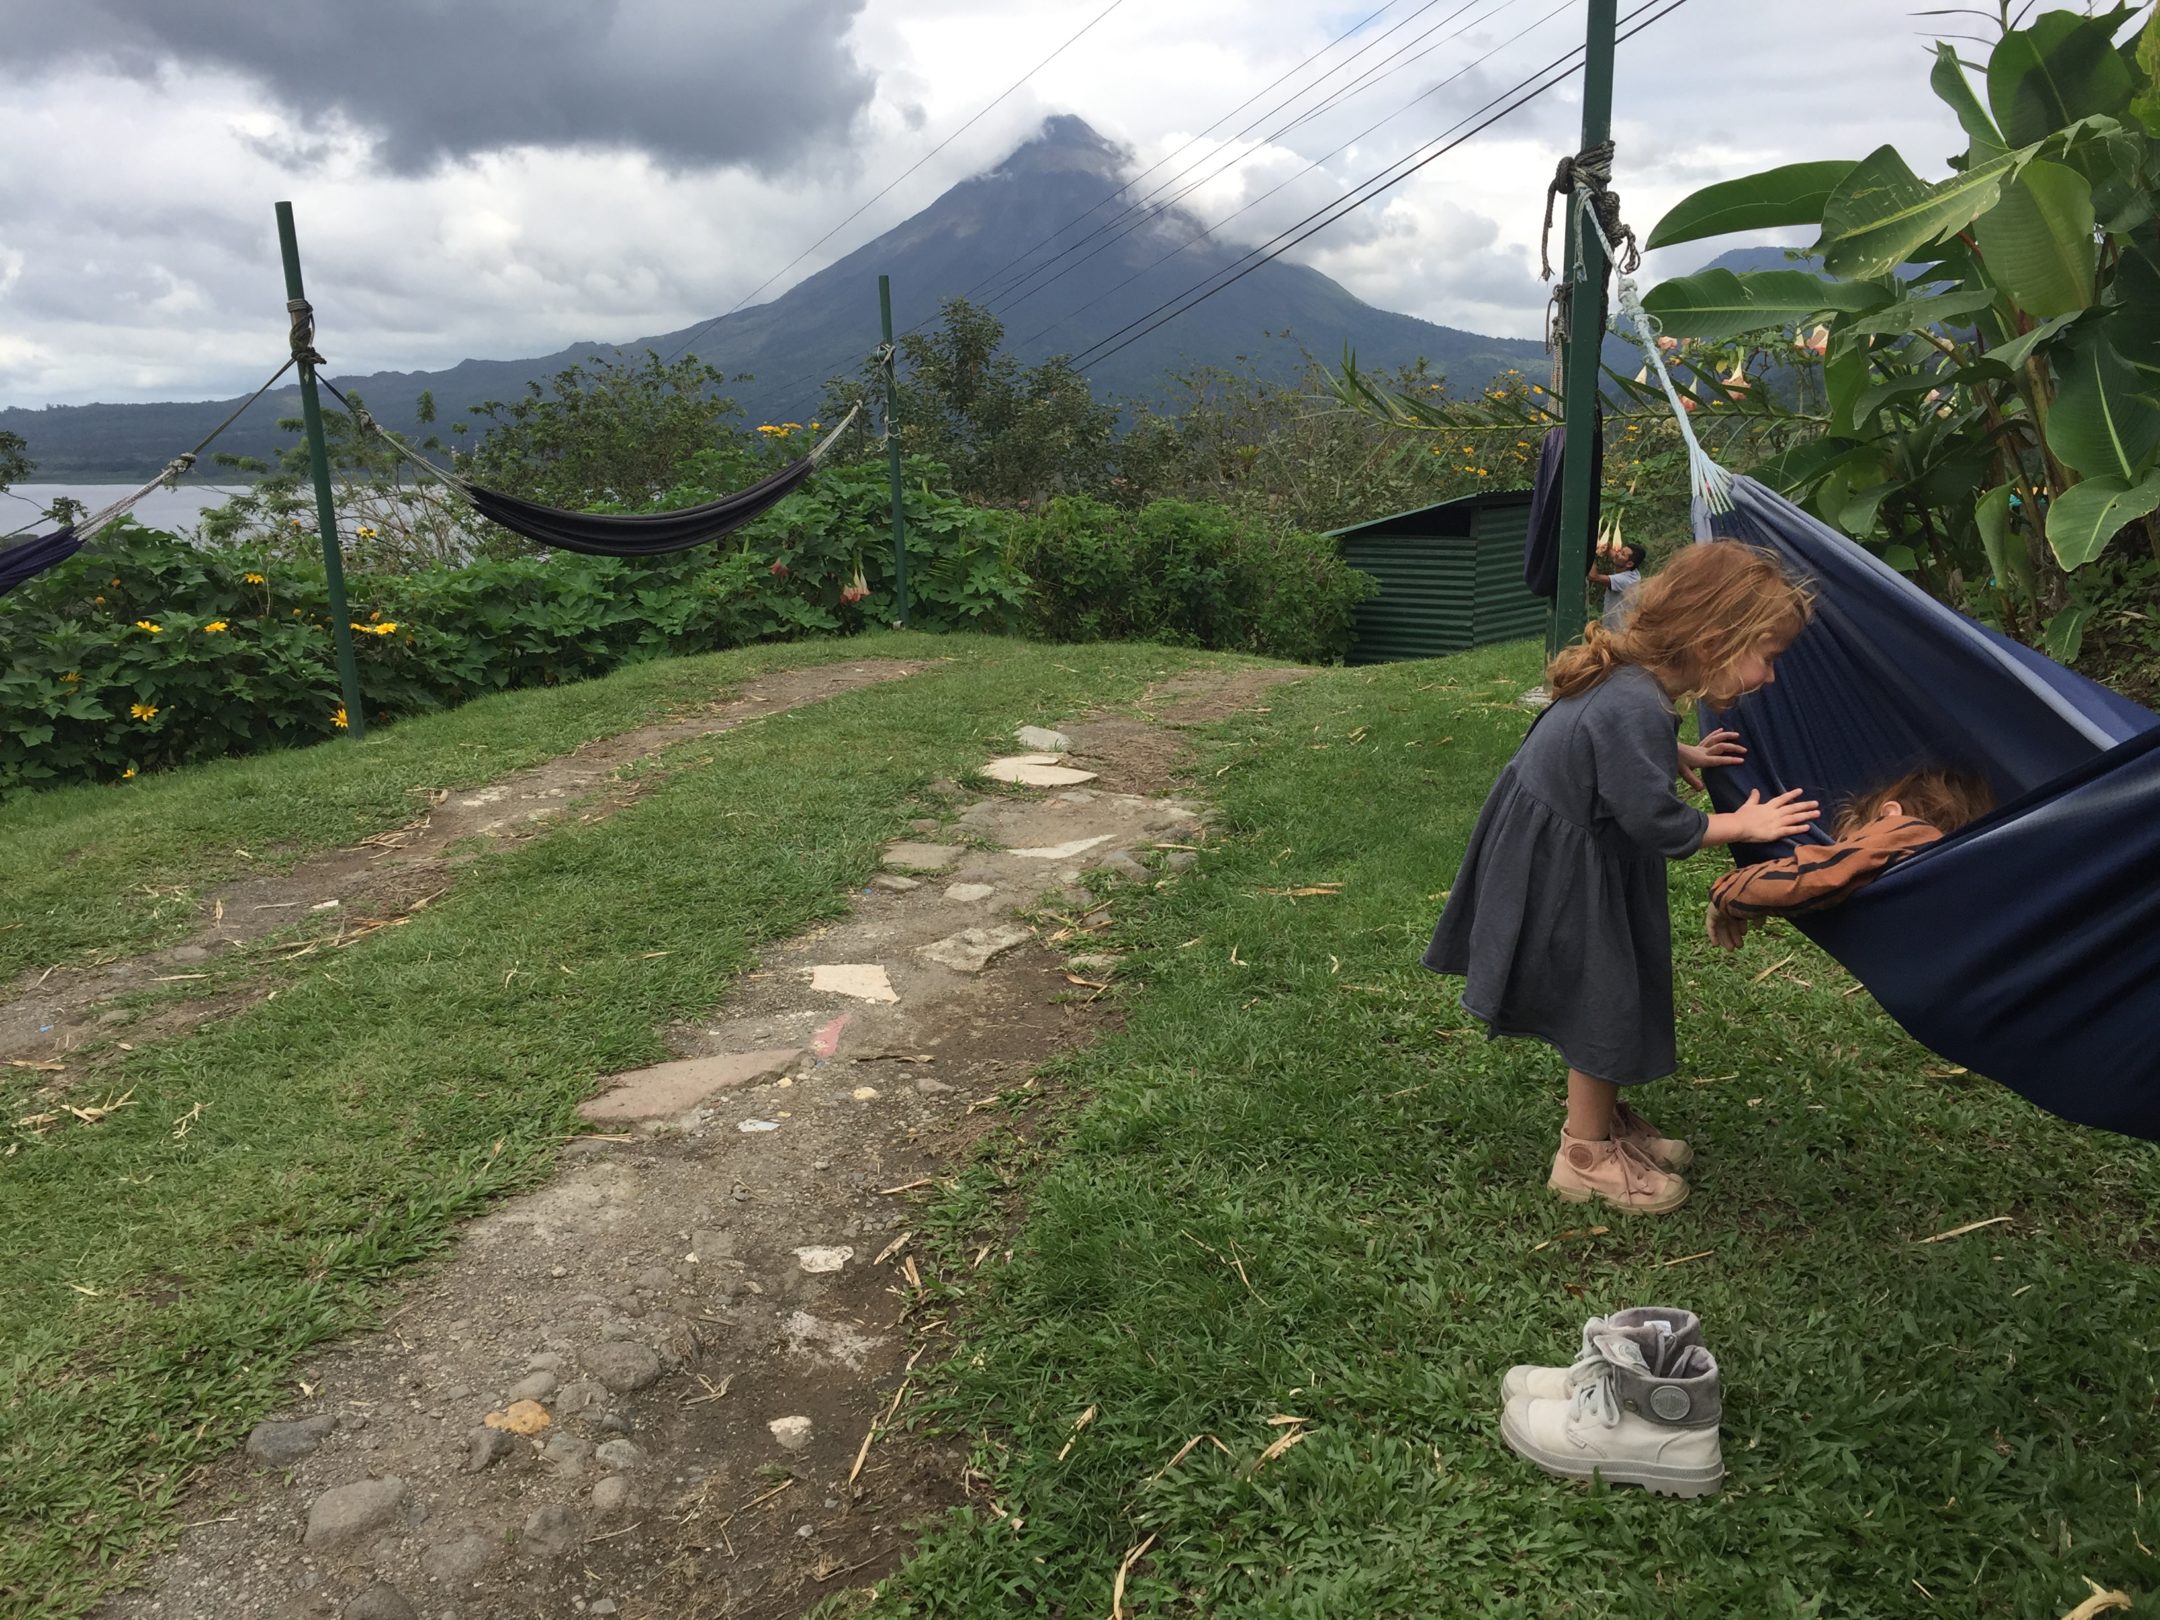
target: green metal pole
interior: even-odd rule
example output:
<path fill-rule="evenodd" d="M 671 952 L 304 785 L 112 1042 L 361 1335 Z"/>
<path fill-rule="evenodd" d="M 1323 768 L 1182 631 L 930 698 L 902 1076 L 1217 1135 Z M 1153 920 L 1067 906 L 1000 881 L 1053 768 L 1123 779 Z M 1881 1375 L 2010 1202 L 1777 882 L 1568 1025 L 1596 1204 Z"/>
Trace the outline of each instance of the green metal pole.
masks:
<path fill-rule="evenodd" d="M 899 628 L 907 628 L 909 616 L 902 473 L 902 451 L 898 433 L 897 358 L 894 343 L 889 275 L 879 275 L 882 337 L 886 353 L 886 432 L 891 503 L 897 612 L 896 623 Z"/>
<path fill-rule="evenodd" d="M 333 640 L 349 737 L 357 740 L 365 737 L 365 720 L 344 583 L 340 542 L 310 337 L 305 355 L 298 356 L 297 368 L 305 429 L 316 496 L 319 535 L 325 564 Z M 298 313 L 305 300 L 291 202 L 279 201 L 275 208 L 290 313 Z"/>
<path fill-rule="evenodd" d="M 1593 557 L 1594 464 L 1593 449 L 1600 388 L 1600 360 L 1605 330 L 1601 316 L 1609 266 L 1595 233 L 1581 231 L 1577 201 L 1566 198 L 1566 260 L 1562 272 L 1570 289 L 1568 326 L 1563 352 L 1563 407 L 1566 432 L 1556 586 L 1547 650 L 1554 653 L 1579 638 L 1586 615 L 1586 575 Z M 1617 0 L 1589 0 L 1580 152 L 1600 145 L 1610 137 Z"/>

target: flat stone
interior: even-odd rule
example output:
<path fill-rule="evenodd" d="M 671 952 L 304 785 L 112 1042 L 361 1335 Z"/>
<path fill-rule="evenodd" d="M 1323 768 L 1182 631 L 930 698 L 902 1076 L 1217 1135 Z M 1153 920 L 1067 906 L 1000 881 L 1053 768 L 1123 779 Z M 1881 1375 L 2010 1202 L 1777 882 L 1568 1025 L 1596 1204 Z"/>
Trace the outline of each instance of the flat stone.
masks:
<path fill-rule="evenodd" d="M 378 1581 L 351 1600 L 343 1609 L 343 1620 L 418 1620 L 417 1612 L 401 1593 L 387 1582 Z"/>
<path fill-rule="evenodd" d="M 1072 745 L 1067 735 L 1055 730 L 1029 725 L 1017 727 L 1014 736 L 1022 748 L 1037 752 L 1060 755 L 1070 751 Z"/>
<path fill-rule="evenodd" d="M 1166 870 L 1173 872 L 1184 872 L 1196 865 L 1199 858 L 1197 852 L 1190 850 L 1174 850 L 1167 852 L 1164 862 Z"/>
<path fill-rule="evenodd" d="M 1136 883 L 1150 881 L 1151 875 L 1147 867 L 1128 850 L 1118 849 L 1107 853 L 1090 863 L 1090 870 L 1109 873 L 1125 881 Z"/>
<path fill-rule="evenodd" d="M 423 1573 L 431 1580 L 448 1585 L 464 1585 L 472 1583 L 491 1565 L 502 1550 L 500 1539 L 474 1531 L 453 1541 L 433 1545 L 423 1553 L 420 1562 Z"/>
<path fill-rule="evenodd" d="M 959 825 L 967 830 L 977 832 L 987 831 L 1002 818 L 1003 807 L 997 800 L 984 800 L 973 805 L 958 818 Z"/>
<path fill-rule="evenodd" d="M 967 929 L 922 948 L 920 953 L 928 960 L 960 972 L 972 974 L 981 972 L 998 957 L 1032 940 L 1034 931 L 1022 925 L 1012 924 L 992 929 Z"/>
<path fill-rule="evenodd" d="M 981 774 L 988 779 L 1015 785 L 1046 788 L 1075 786 L 1098 779 L 1095 773 L 1057 764 L 1053 755 L 1023 755 L 994 760 L 982 767 Z"/>
<path fill-rule="evenodd" d="M 1050 861 L 1064 861 L 1073 859 L 1110 841 L 1112 834 L 1102 834 L 1088 838 L 1075 840 L 1053 845 L 1010 849 L 1008 853 L 1023 858 Z"/>
<path fill-rule="evenodd" d="M 578 1379 L 564 1385 L 557 1393 L 554 1403 L 554 1411 L 560 1415 L 573 1415 L 587 1411 L 600 1402 L 605 1392 L 599 1384 L 590 1379 Z"/>
<path fill-rule="evenodd" d="M 559 1559 L 576 1551 L 585 1539 L 585 1521 L 576 1509 L 560 1504 L 551 1504 L 535 1510 L 524 1522 L 521 1544 L 528 1556 L 546 1559 Z"/>
<path fill-rule="evenodd" d="M 789 1452 L 798 1453 L 807 1448 L 813 1436 L 813 1423 L 807 1416 L 785 1416 L 769 1421 L 768 1430 L 780 1445 Z"/>
<path fill-rule="evenodd" d="M 248 1437 L 245 1450 L 252 1459 L 271 1467 L 290 1467 L 312 1453 L 335 1428 L 337 1420 L 333 1415 L 324 1414 L 297 1420 L 265 1422 L 257 1425 Z"/>
<path fill-rule="evenodd" d="M 870 880 L 871 887 L 890 893 L 907 893 L 922 887 L 919 880 L 891 873 L 880 873 Z"/>
<path fill-rule="evenodd" d="M 854 1254 L 853 1247 L 812 1247 L 798 1247 L 794 1251 L 800 1270 L 807 1274 L 825 1274 L 841 1271 Z"/>
<path fill-rule="evenodd" d="M 944 897 L 951 902 L 972 903 L 988 899 L 995 894 L 994 885 L 977 883 L 963 883 L 949 886 L 945 891 Z"/>
<path fill-rule="evenodd" d="M 914 1080 L 913 1087 L 918 1093 L 926 1095 L 954 1094 L 959 1089 L 952 1085 L 932 1078 L 925 1077 Z"/>
<path fill-rule="evenodd" d="M 801 1056 L 801 1048 L 780 1048 L 663 1063 L 610 1077 L 608 1090 L 580 1105 L 578 1113 L 589 1122 L 609 1123 L 669 1117 L 683 1113 L 718 1092 L 766 1080 L 787 1069 Z"/>
<path fill-rule="evenodd" d="M 324 1491 L 311 1506 L 303 1543 L 308 1549 L 323 1550 L 342 1548 L 387 1528 L 397 1520 L 409 1497 L 404 1480 L 391 1476 L 355 1482 Z"/>
<path fill-rule="evenodd" d="M 642 1467 L 647 1461 L 646 1453 L 633 1441 L 621 1437 L 600 1443 L 594 1457 L 603 1467 L 613 1471 L 626 1471 Z"/>
<path fill-rule="evenodd" d="M 574 1478 L 582 1473 L 593 1452 L 592 1444 L 579 1436 L 563 1431 L 559 1431 L 548 1440 L 541 1453 L 542 1460 L 561 1476 Z"/>
<path fill-rule="evenodd" d="M 609 1474 L 594 1485 L 591 1495 L 591 1502 L 595 1513 L 606 1516 L 617 1514 L 631 1506 L 635 1498 L 635 1487 L 632 1481 L 621 1474 Z"/>
<path fill-rule="evenodd" d="M 1122 959 L 1117 955 L 1108 953 L 1083 953 L 1069 958 L 1066 965 L 1071 972 L 1091 977 L 1107 977 L 1118 969 Z"/>
<path fill-rule="evenodd" d="M 880 964 L 828 964 L 810 967 L 811 989 L 815 992 L 838 994 L 875 1003 L 892 1004 L 900 999 L 893 989 L 887 970 Z"/>
<path fill-rule="evenodd" d="M 509 1401 L 543 1401 L 559 1387 L 559 1380 L 553 1371 L 541 1370 L 529 1374 L 511 1387 L 507 1393 Z"/>
<path fill-rule="evenodd" d="M 604 1343 L 584 1353 L 582 1360 L 586 1371 L 609 1390 L 619 1394 L 640 1391 L 657 1382 L 661 1369 L 659 1357 L 649 1346 L 630 1341 Z"/>
<path fill-rule="evenodd" d="M 950 870 L 960 859 L 964 852 L 959 846 L 903 841 L 886 846 L 882 863 L 889 868 L 900 871 L 938 873 Z"/>
<path fill-rule="evenodd" d="M 468 1473 L 482 1472 L 512 1455 L 518 1448 L 518 1437 L 506 1429 L 483 1427 L 470 1431 L 468 1453 L 463 1468 Z"/>

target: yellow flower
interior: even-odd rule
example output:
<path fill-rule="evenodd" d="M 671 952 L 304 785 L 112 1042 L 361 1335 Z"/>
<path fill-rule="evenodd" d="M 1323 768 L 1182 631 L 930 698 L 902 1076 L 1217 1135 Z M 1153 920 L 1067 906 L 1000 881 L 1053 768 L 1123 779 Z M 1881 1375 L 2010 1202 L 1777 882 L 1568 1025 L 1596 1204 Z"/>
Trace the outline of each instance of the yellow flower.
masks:
<path fill-rule="evenodd" d="M 392 634 L 399 628 L 396 621 L 383 621 L 373 627 L 373 632 L 379 636 Z"/>
<path fill-rule="evenodd" d="M 61 682 L 70 684 L 79 683 L 80 679 L 79 672 L 69 672 L 60 676 Z"/>
<path fill-rule="evenodd" d="M 153 634 L 161 633 L 162 626 L 147 619 L 142 619 L 135 622 L 135 627 Z"/>
<path fill-rule="evenodd" d="M 331 718 L 334 726 L 339 729 L 347 729 L 349 725 L 349 720 L 346 708 L 341 705 L 334 710 Z"/>
<path fill-rule="evenodd" d="M 228 622 L 223 620 L 213 620 L 203 626 L 204 634 L 213 634 L 226 632 L 229 628 Z"/>
<path fill-rule="evenodd" d="M 266 583 L 265 575 L 257 572 L 248 572 L 243 575 L 243 582 L 252 585 L 262 585 Z"/>
<path fill-rule="evenodd" d="M 120 587 L 121 581 L 117 576 L 109 580 L 109 587 Z"/>
<path fill-rule="evenodd" d="M 131 765 L 120 774 L 123 780 L 131 778 L 137 775 L 137 768 Z"/>
<path fill-rule="evenodd" d="M 138 720 L 145 721 L 151 720 L 160 712 L 158 706 L 140 703 L 131 705 L 130 713 L 132 717 Z"/>
<path fill-rule="evenodd" d="M 305 526 L 302 519 L 295 517 L 289 520 L 291 527 L 296 530 L 303 529 Z"/>
<path fill-rule="evenodd" d="M 105 605 L 105 596 L 99 595 L 94 598 L 94 605 Z"/>
<path fill-rule="evenodd" d="M 359 525 L 356 530 L 357 537 L 364 540 L 371 540 L 377 537 L 378 529 L 368 525 Z"/>

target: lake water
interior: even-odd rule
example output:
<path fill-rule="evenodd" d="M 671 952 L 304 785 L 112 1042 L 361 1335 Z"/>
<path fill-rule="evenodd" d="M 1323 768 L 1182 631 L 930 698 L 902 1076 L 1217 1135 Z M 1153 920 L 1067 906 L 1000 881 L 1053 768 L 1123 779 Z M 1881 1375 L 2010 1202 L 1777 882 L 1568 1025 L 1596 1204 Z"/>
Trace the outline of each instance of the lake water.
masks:
<path fill-rule="evenodd" d="M 61 496 L 77 500 L 95 511 L 126 494 L 132 485 L 106 484 L 25 483 L 12 486 L 0 499 L 0 535 L 29 523 L 35 533 L 47 526 L 38 521 L 38 514 Z M 154 489 L 133 508 L 133 516 L 146 526 L 182 533 L 192 532 L 205 509 L 221 505 L 246 486 L 220 486 L 183 479 L 174 489 Z"/>

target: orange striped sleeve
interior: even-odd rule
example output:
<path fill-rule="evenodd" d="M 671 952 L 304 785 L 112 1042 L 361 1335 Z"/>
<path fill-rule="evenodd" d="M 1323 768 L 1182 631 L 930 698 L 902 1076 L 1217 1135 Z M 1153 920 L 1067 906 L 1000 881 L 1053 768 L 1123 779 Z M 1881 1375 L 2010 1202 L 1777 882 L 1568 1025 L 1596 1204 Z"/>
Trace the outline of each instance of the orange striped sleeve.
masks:
<path fill-rule="evenodd" d="M 1932 824 L 1913 817 L 1894 822 L 1874 821 L 1850 837 L 1823 845 L 1805 845 L 1791 857 L 1737 869 L 1721 878 L 1712 890 L 1712 908 L 1734 917 L 1747 918 L 1807 912 L 1839 903 L 1896 863 L 1943 836 Z"/>

